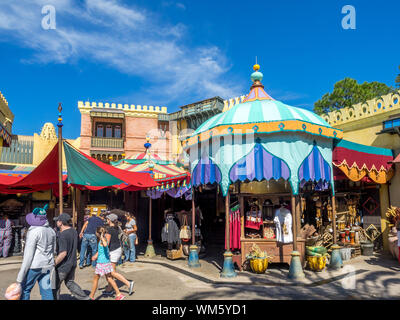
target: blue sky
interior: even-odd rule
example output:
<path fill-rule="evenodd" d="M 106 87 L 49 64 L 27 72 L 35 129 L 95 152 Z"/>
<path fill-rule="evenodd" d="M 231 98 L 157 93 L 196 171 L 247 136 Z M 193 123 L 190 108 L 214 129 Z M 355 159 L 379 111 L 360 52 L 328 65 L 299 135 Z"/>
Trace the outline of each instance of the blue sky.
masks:
<path fill-rule="evenodd" d="M 56 123 L 58 102 L 62 102 L 64 110 L 64 137 L 75 138 L 80 135 L 80 114 L 77 107 L 77 101 L 88 101 L 161 106 L 167 106 L 170 113 L 180 106 L 218 95 L 225 99 L 248 93 L 250 83 L 250 76 L 256 55 L 264 76 L 263 85 L 271 96 L 288 104 L 312 109 L 313 103 L 325 93 L 332 90 L 334 83 L 346 77 L 352 77 L 359 81 L 380 81 L 392 86 L 400 64 L 400 50 L 398 14 L 400 7 L 400 1 L 332 0 L 328 1 L 294 0 L 244 2 L 235 0 L 202 1 L 184 0 L 141 0 L 135 1 L 106 0 L 1 0 L 0 8 L 0 90 L 5 96 L 15 116 L 13 133 L 30 135 L 39 131 L 45 122 Z M 42 29 L 42 7 L 49 4 L 54 5 L 56 12 L 56 30 Z M 344 5 L 353 5 L 356 11 L 356 30 L 344 30 L 341 23 L 344 16 L 341 12 Z"/>

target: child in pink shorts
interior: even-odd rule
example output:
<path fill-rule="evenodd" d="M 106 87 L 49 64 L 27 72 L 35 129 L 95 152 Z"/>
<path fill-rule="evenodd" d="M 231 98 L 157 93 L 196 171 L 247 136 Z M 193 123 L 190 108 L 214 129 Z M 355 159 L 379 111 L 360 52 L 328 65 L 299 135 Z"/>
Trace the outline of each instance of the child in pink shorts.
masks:
<path fill-rule="evenodd" d="M 106 231 L 104 227 L 98 227 L 96 231 L 96 235 L 98 242 L 98 249 L 96 254 L 92 257 L 92 261 L 97 260 L 96 265 L 95 274 L 93 279 L 92 290 L 89 296 L 94 301 L 94 295 L 98 287 L 98 282 L 100 277 L 104 275 L 107 281 L 110 285 L 115 291 L 116 295 L 116 300 L 122 300 L 126 297 L 121 294 L 121 293 L 112 276 L 114 274 L 112 265 L 110 261 L 109 250 L 107 241 L 105 237 L 105 233 Z"/>

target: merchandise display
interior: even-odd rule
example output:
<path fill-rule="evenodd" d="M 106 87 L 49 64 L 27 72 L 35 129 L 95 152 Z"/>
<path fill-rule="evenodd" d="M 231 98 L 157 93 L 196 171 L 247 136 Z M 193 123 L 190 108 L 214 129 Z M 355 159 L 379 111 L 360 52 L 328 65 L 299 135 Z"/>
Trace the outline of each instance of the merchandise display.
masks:
<path fill-rule="evenodd" d="M 275 211 L 275 216 L 274 220 L 276 228 L 276 238 L 278 242 L 289 243 L 293 242 L 292 221 L 292 216 L 290 211 L 282 205 L 280 208 Z"/>

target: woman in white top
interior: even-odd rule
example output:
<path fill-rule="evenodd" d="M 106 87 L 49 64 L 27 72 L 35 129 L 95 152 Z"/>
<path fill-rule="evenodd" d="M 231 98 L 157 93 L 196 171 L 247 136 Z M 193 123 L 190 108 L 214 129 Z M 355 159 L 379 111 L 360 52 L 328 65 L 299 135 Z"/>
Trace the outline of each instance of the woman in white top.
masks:
<path fill-rule="evenodd" d="M 136 234 L 137 230 L 136 220 L 134 214 L 132 213 L 126 212 L 127 223 L 125 224 L 125 228 L 124 232 L 129 236 L 130 244 L 130 249 L 125 251 L 125 261 L 134 262 L 135 262 L 136 258 L 136 253 L 135 244 L 137 236 Z"/>

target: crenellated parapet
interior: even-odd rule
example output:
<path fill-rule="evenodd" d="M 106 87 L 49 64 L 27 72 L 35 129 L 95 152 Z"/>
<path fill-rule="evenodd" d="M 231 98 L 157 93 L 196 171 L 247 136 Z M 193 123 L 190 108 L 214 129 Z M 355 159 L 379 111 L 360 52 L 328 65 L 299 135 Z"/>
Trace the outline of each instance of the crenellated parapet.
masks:
<path fill-rule="evenodd" d="M 241 96 L 232 98 L 225 100 L 224 101 L 224 105 L 223 112 L 224 112 L 230 109 L 235 105 L 241 103 L 242 103 L 246 96 L 244 95 Z"/>
<path fill-rule="evenodd" d="M 330 112 L 326 114 L 320 116 L 332 126 L 339 127 L 347 123 L 370 118 L 380 116 L 378 115 L 387 116 L 399 112 L 400 108 L 400 90 L 397 92 L 388 94 L 384 96 L 366 101 L 365 103 L 359 103 L 354 105 L 350 107 L 344 108 Z"/>
<path fill-rule="evenodd" d="M 112 112 L 117 110 L 122 111 L 128 116 L 145 117 L 156 117 L 160 114 L 167 114 L 167 107 L 140 105 L 134 105 L 110 103 L 106 103 L 98 102 L 100 103 L 86 101 L 86 102 L 78 101 L 78 107 L 81 113 L 89 113 L 94 110 L 97 111 Z"/>
<path fill-rule="evenodd" d="M 6 105 L 8 106 L 8 102 L 0 90 L 0 101 L 1 101 Z"/>

